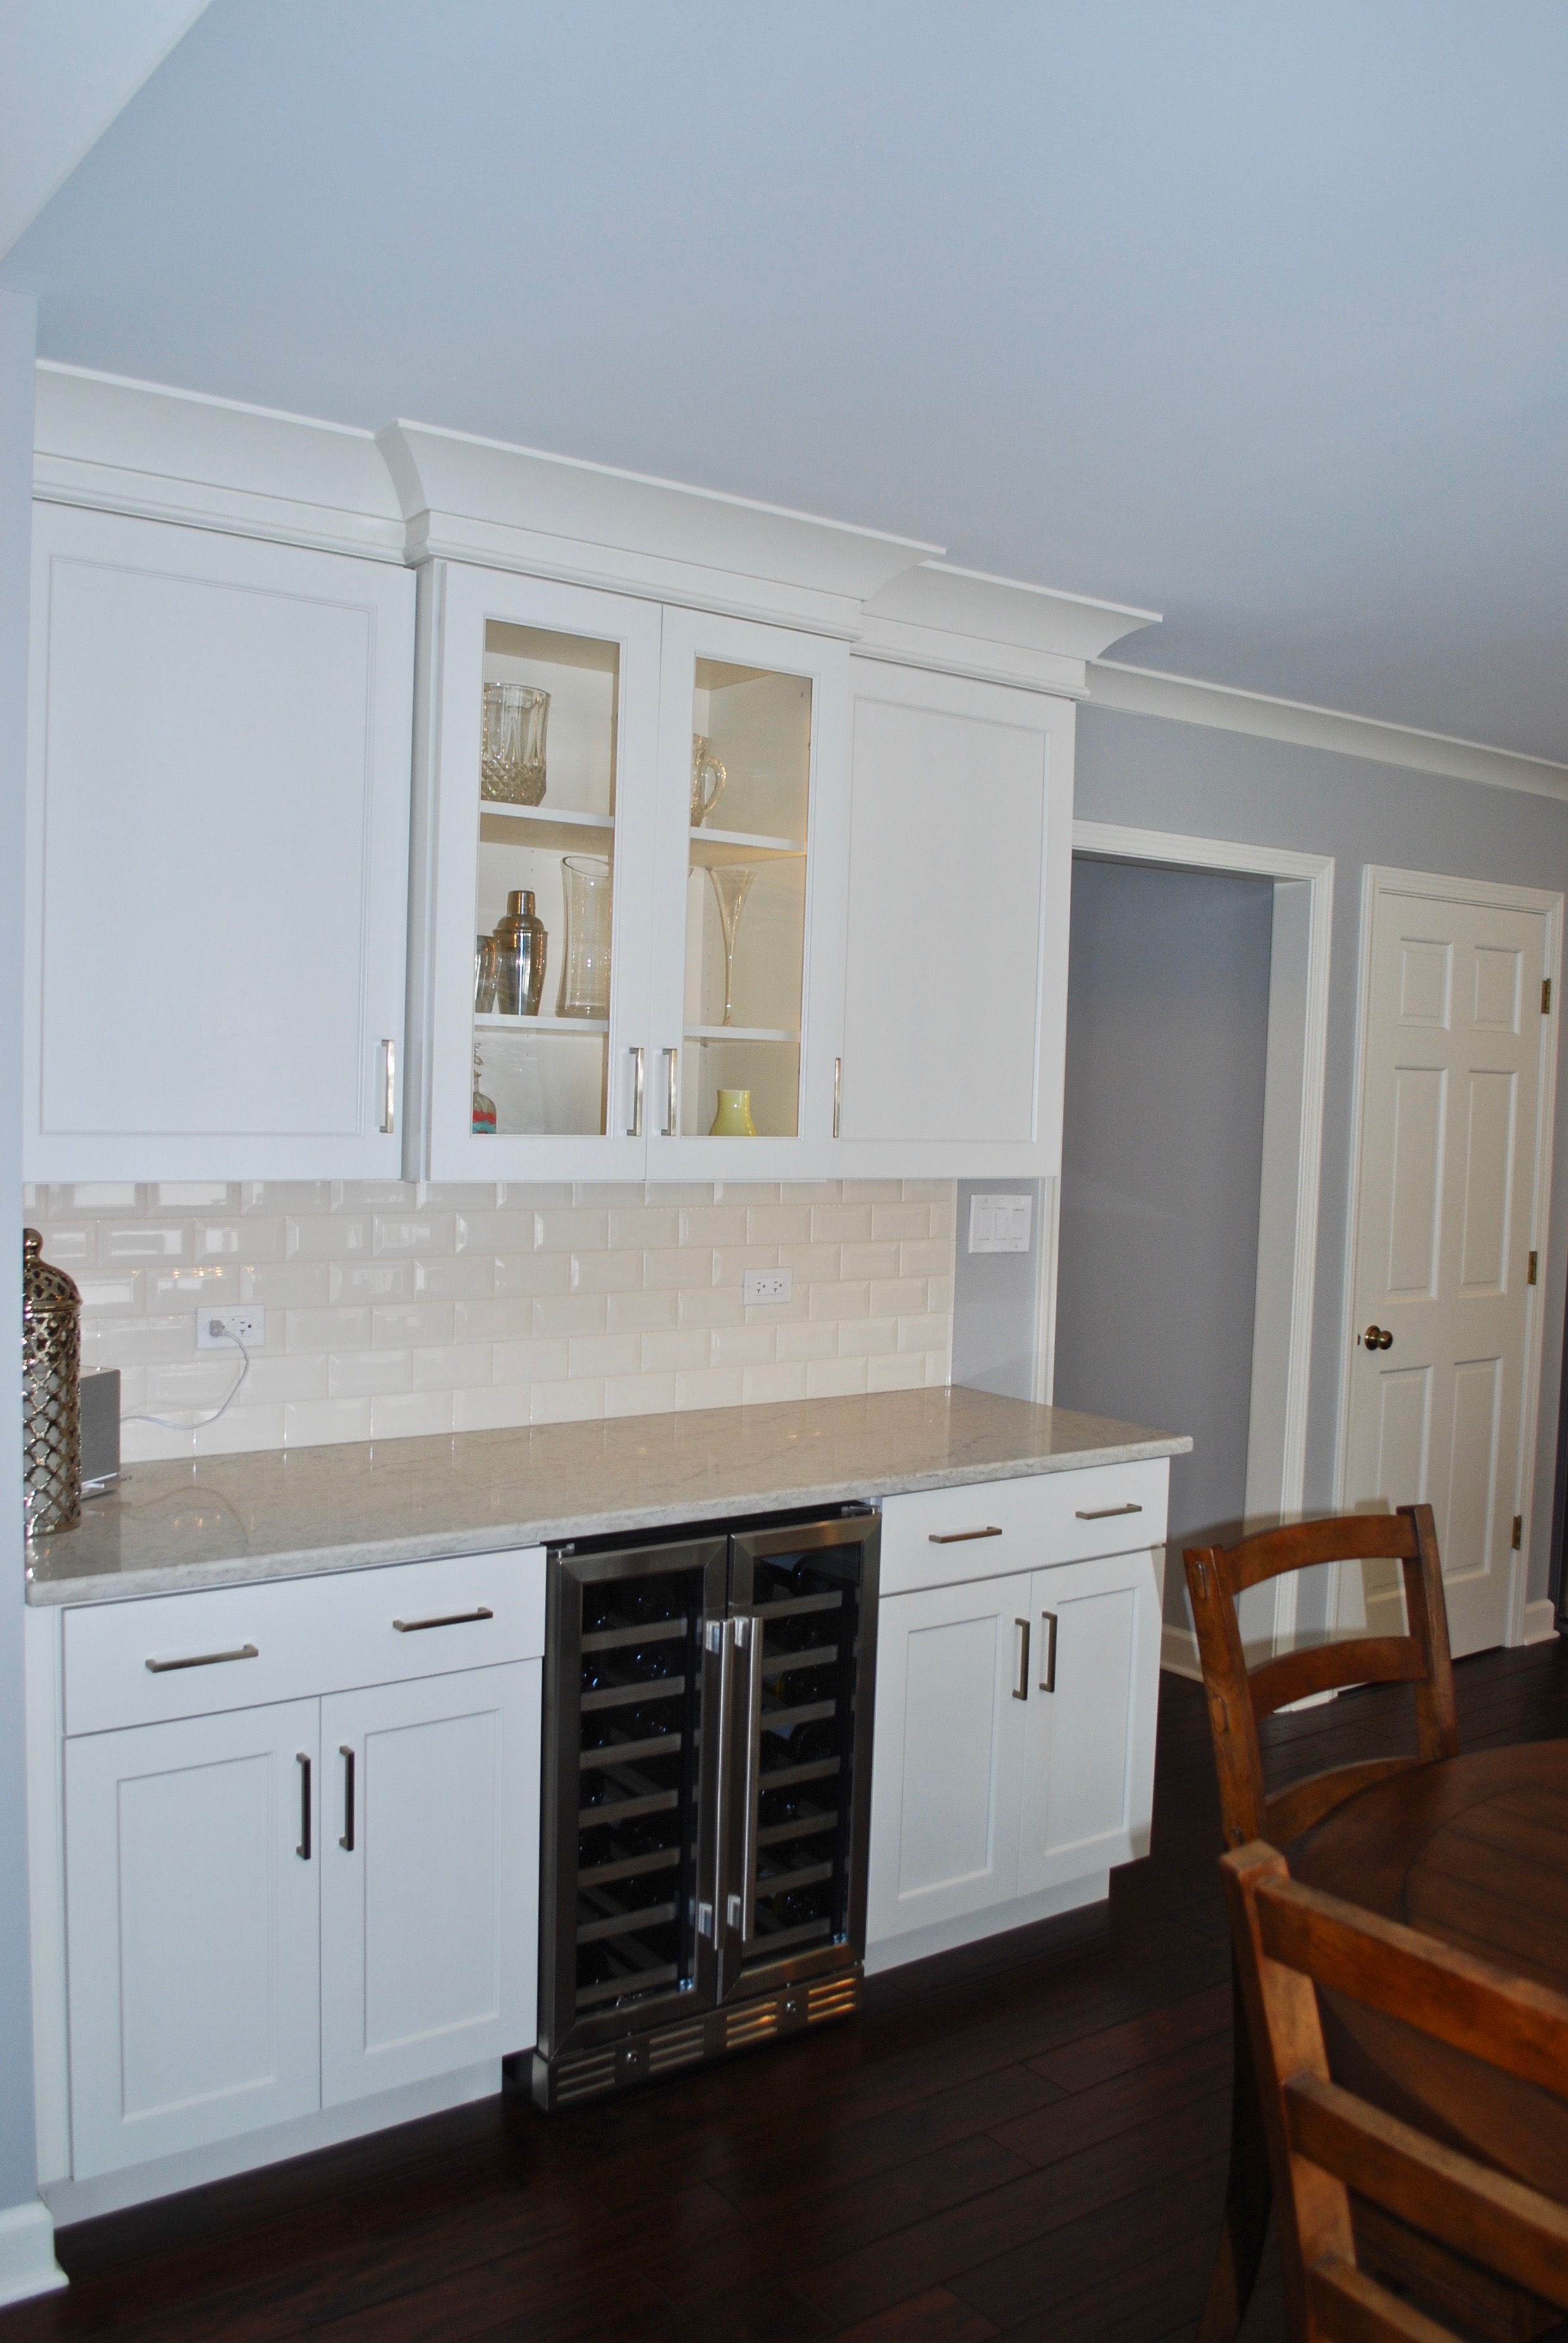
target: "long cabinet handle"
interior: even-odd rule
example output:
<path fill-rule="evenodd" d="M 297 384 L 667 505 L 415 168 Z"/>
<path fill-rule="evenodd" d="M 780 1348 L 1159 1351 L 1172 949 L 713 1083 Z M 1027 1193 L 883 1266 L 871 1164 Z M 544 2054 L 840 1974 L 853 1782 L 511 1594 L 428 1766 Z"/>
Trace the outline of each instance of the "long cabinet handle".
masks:
<path fill-rule="evenodd" d="M 837 1140 L 840 1133 L 842 1056 L 835 1058 L 833 1089 L 832 1136 Z"/>
<path fill-rule="evenodd" d="M 731 1622 L 737 1651 L 744 1649 L 749 1656 L 746 1681 L 745 1760 L 741 1789 L 743 1829 L 740 1859 L 740 1892 L 728 1897 L 727 1916 L 729 1926 L 737 1929 L 743 1945 L 750 1941 L 755 1926 L 756 1808 L 759 1795 L 758 1782 L 759 1745 L 760 1735 L 761 1669 L 764 1642 L 761 1621 L 743 1614 Z"/>
<path fill-rule="evenodd" d="M 1004 1531 L 999 1526 L 992 1525 L 954 1533 L 940 1534 L 934 1533 L 929 1534 L 929 1542 L 940 1545 L 987 1539 L 1002 1535 Z"/>
<path fill-rule="evenodd" d="M 1041 1622 L 1046 1636 L 1046 1652 L 1045 1662 L 1040 1683 L 1040 1690 L 1048 1693 L 1055 1693 L 1058 1640 L 1058 1614 L 1045 1610 L 1041 1614 Z"/>
<path fill-rule="evenodd" d="M 345 1851 L 353 1852 L 355 1848 L 355 1807 L 356 1753 L 352 1746 L 340 1744 L 340 1754 L 345 1761 L 345 1828 L 338 1844 Z"/>
<path fill-rule="evenodd" d="M 146 1658 L 145 1664 L 149 1673 L 162 1673 L 251 1659 L 259 1656 L 258 1648 L 253 1644 L 247 1643 L 235 1649 L 191 1656 L 168 1659 Z"/>
<path fill-rule="evenodd" d="M 471 1624 L 493 1619 L 494 1614 L 489 1607 L 481 1605 L 467 1613 L 437 1616 L 407 1622 L 398 1619 L 392 1622 L 395 1631 L 400 1633 L 419 1632 L 463 1624 Z"/>
<path fill-rule="evenodd" d="M 678 1134 L 678 1066 L 679 1051 L 678 1046 L 666 1049 L 667 1071 L 667 1089 L 666 1113 L 662 1135 L 672 1138 Z"/>
<path fill-rule="evenodd" d="M 397 1046 L 394 1039 L 384 1039 L 381 1045 L 383 1055 L 383 1111 L 380 1129 L 384 1134 L 393 1135 L 396 1128 L 396 1077 Z"/>
<path fill-rule="evenodd" d="M 307 1753 L 301 1752 L 296 1754 L 300 1769 L 301 1796 L 300 1841 L 297 1847 L 297 1854 L 302 1859 L 308 1862 L 312 1857 L 312 1760 Z"/>
<path fill-rule="evenodd" d="M 645 1051 L 643 1046 L 637 1046 L 629 1051 L 635 1062 L 633 1098 L 633 1118 L 626 1135 L 639 1139 L 643 1134 L 644 1112 L 644 1081 Z"/>
<path fill-rule="evenodd" d="M 1018 1675 L 1011 1695 L 1017 1700 L 1027 1701 L 1029 1690 L 1030 1623 L 1027 1618 L 1020 1617 L 1015 1619 L 1015 1628 L 1020 1632 L 1020 1639 L 1019 1650 Z"/>
<path fill-rule="evenodd" d="M 1141 1513 L 1143 1509 L 1141 1503 L 1130 1503 L 1091 1510 L 1077 1509 L 1076 1518 L 1086 1521 L 1092 1521 Z"/>

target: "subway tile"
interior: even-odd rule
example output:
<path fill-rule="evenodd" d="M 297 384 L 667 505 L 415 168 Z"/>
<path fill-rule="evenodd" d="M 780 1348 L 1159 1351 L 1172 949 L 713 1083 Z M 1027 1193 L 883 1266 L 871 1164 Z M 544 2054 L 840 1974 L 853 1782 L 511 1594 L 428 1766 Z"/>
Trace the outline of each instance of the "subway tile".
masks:
<path fill-rule="evenodd" d="M 563 1294 L 569 1291 L 572 1256 L 566 1252 L 535 1253 L 530 1252 L 505 1253 L 498 1258 L 485 1255 L 486 1263 L 492 1267 L 498 1296 Z"/>
<path fill-rule="evenodd" d="M 932 1276 L 926 1281 L 928 1296 L 927 1308 L 930 1314 L 951 1318 L 954 1303 L 954 1280 L 951 1273 L 940 1276 Z"/>
<path fill-rule="evenodd" d="M 434 1391 L 485 1386 L 492 1383 L 494 1371 L 493 1345 L 486 1343 L 446 1343 L 414 1350 L 412 1356 L 412 1381 L 415 1391 Z"/>
<path fill-rule="evenodd" d="M 868 1367 L 865 1359 L 836 1358 L 817 1360 L 807 1363 L 807 1395 L 811 1398 L 848 1395 L 864 1392 L 868 1387 Z"/>
<path fill-rule="evenodd" d="M 379 1256 L 407 1256 L 417 1254 L 452 1254 L 456 1249 L 456 1216 L 448 1213 L 412 1212 L 404 1213 L 377 1213 L 374 1222 L 374 1252 Z"/>
<path fill-rule="evenodd" d="M 784 1323 L 778 1328 L 776 1337 L 777 1356 L 781 1363 L 837 1357 L 838 1353 L 838 1323 L 832 1321 L 819 1320 Z"/>
<path fill-rule="evenodd" d="M 371 1436 L 371 1403 L 367 1394 L 340 1398 L 291 1403 L 285 1407 L 284 1437 L 286 1446 L 328 1444 L 365 1441 Z"/>
<path fill-rule="evenodd" d="M 499 1254 L 527 1254 L 534 1252 L 536 1212 L 510 1207 L 507 1209 L 461 1211 L 454 1215 L 454 1249 L 457 1253 Z"/>
<path fill-rule="evenodd" d="M 371 1437 L 376 1440 L 449 1434 L 453 1429 L 454 1396 L 447 1390 L 420 1390 L 372 1395 L 371 1403 Z"/>
<path fill-rule="evenodd" d="M 635 1209 L 612 1210 L 608 1217 L 608 1245 L 613 1249 L 642 1251 L 675 1246 L 680 1242 L 680 1212 L 674 1207 L 657 1208 L 640 1204 Z"/>
<path fill-rule="evenodd" d="M 950 1195 L 946 1202 L 933 1202 L 930 1207 L 930 1234 L 933 1239 L 945 1239 L 950 1242 L 954 1239 L 957 1221 L 956 1202 Z"/>
<path fill-rule="evenodd" d="M 407 1212 L 420 1210 L 420 1191 L 415 1183 L 391 1180 L 362 1181 L 353 1182 L 337 1181 L 330 1183 L 329 1207 L 333 1211 Z"/>
<path fill-rule="evenodd" d="M 813 1242 L 857 1243 L 869 1242 L 874 1233 L 872 1214 L 880 1208 L 866 1205 L 838 1204 L 812 1208 L 810 1235 Z"/>
<path fill-rule="evenodd" d="M 328 1397 L 328 1354 L 324 1353 L 276 1353 L 252 1351 L 248 1373 L 234 1402 L 234 1412 L 244 1412 L 259 1403 Z"/>
<path fill-rule="evenodd" d="M 743 1371 L 739 1367 L 722 1369 L 710 1367 L 677 1373 L 676 1406 L 680 1411 L 734 1406 L 739 1406 L 743 1398 Z"/>
<path fill-rule="evenodd" d="M 892 1280 L 900 1275 L 900 1247 L 896 1242 L 884 1240 L 864 1243 L 846 1243 L 841 1249 L 841 1274 L 845 1279 Z"/>
<path fill-rule="evenodd" d="M 332 1182 L 263 1181 L 240 1183 L 239 1208 L 242 1214 L 269 1213 L 286 1216 L 327 1214 L 332 1208 Z"/>
<path fill-rule="evenodd" d="M 109 1267 L 126 1263 L 170 1263 L 190 1260 L 193 1248 L 193 1228 L 186 1222 L 110 1222 L 100 1224 L 98 1234 L 98 1266 Z"/>
<path fill-rule="evenodd" d="M 289 1350 L 323 1351 L 368 1349 L 371 1343 L 372 1312 L 366 1307 L 286 1311 L 282 1319 L 283 1347 Z"/>
<path fill-rule="evenodd" d="M 453 1432 L 459 1432 L 525 1426 L 528 1421 L 529 1385 L 526 1381 L 483 1388 L 457 1389 L 451 1395 Z"/>
<path fill-rule="evenodd" d="M 278 1309 L 311 1309 L 326 1307 L 330 1302 L 332 1264 L 325 1261 L 304 1261 L 268 1262 L 241 1268 L 239 1299 Z"/>
<path fill-rule="evenodd" d="M 135 1183 L 85 1182 L 65 1186 L 51 1186 L 49 1208 L 50 1216 L 70 1212 L 130 1214 L 146 1209 L 145 1192 Z"/>
<path fill-rule="evenodd" d="M 572 1200 L 574 1206 L 609 1211 L 643 1207 L 647 1201 L 647 1190 L 643 1182 L 575 1182 Z"/>
<path fill-rule="evenodd" d="M 122 1464 L 176 1460 L 194 1454 L 195 1435 L 141 1422 L 125 1422 L 122 1430 Z"/>
<path fill-rule="evenodd" d="M 717 1285 L 739 1284 L 748 1271 L 773 1272 L 780 1266 L 779 1249 L 776 1244 L 749 1244 L 716 1248 L 713 1258 L 714 1267 L 713 1283 Z"/>
<path fill-rule="evenodd" d="M 100 1232 L 96 1223 L 88 1222 L 72 1224 L 48 1221 L 40 1230 L 43 1259 L 50 1264 L 63 1269 L 75 1277 L 80 1271 L 94 1266 L 98 1261 Z"/>
<path fill-rule="evenodd" d="M 953 1246 L 950 1241 L 928 1238 L 900 1241 L 898 1246 L 899 1261 L 898 1274 L 907 1277 L 928 1277 L 951 1274 L 953 1268 Z"/>
<path fill-rule="evenodd" d="M 549 1209 L 571 1208 L 575 1192 L 573 1183 L 515 1182 L 502 1184 L 497 1191 L 498 1209 L 522 1210 L 531 1212 Z"/>
<path fill-rule="evenodd" d="M 903 1186 L 899 1180 L 852 1180 L 842 1182 L 842 1201 L 846 1203 L 866 1204 L 902 1201 Z"/>
<path fill-rule="evenodd" d="M 582 1292 L 605 1292 L 640 1290 L 642 1283 L 643 1254 L 637 1251 L 608 1251 L 601 1252 L 573 1253 L 570 1257 L 572 1291 Z"/>
<path fill-rule="evenodd" d="M 837 1182 L 781 1182 L 778 1193 L 779 1202 L 787 1205 L 795 1204 L 823 1205 L 841 1202 L 843 1198 L 843 1183 Z"/>
<path fill-rule="evenodd" d="M 604 1413 L 604 1393 L 602 1382 L 588 1380 L 534 1383 L 530 1391 L 529 1420 L 536 1423 L 598 1419 Z"/>
<path fill-rule="evenodd" d="M 608 1330 L 608 1308 L 605 1295 L 589 1293 L 539 1297 L 533 1303 L 532 1333 L 537 1337 L 572 1336 L 591 1334 Z"/>
<path fill-rule="evenodd" d="M 352 1306 L 411 1301 L 415 1289 L 415 1264 L 412 1261 L 362 1258 L 347 1261 L 335 1261 L 330 1263 L 330 1300 L 334 1305 Z"/>
<path fill-rule="evenodd" d="M 211 1423 L 198 1427 L 191 1435 L 190 1453 L 198 1456 L 279 1449 L 285 1445 L 286 1412 L 284 1403 L 244 1408 L 237 1405 Z"/>
<path fill-rule="evenodd" d="M 716 1200 L 716 1191 L 713 1183 L 673 1182 L 649 1182 L 645 1189 L 645 1202 L 651 1207 L 660 1210 L 692 1208 L 700 1208 L 712 1205 Z"/>
<path fill-rule="evenodd" d="M 145 1406 L 150 1413 L 188 1411 L 195 1415 L 217 1409 L 236 1388 L 238 1362 L 206 1355 L 176 1363 L 151 1367 L 146 1378 Z"/>
<path fill-rule="evenodd" d="M 922 1387 L 926 1380 L 924 1357 L 920 1353 L 869 1357 L 867 1362 L 867 1390 L 873 1392 Z"/>
<path fill-rule="evenodd" d="M 939 1352 L 925 1353 L 925 1381 L 928 1388 L 946 1386 L 950 1381 L 950 1345 Z"/>
<path fill-rule="evenodd" d="M 112 1312 L 121 1315 L 143 1314 L 146 1309 L 145 1282 L 146 1272 L 130 1271 L 111 1276 L 85 1275 L 77 1278 L 84 1312 Z"/>
<path fill-rule="evenodd" d="M 946 1351 L 950 1344 L 951 1333 L 950 1322 L 943 1316 L 909 1316 L 900 1320 L 900 1348 L 904 1351 Z"/>
<path fill-rule="evenodd" d="M 864 1357 L 875 1354 L 896 1355 L 900 1349 L 900 1322 L 896 1317 L 874 1316 L 864 1319 L 849 1319 L 839 1322 L 838 1332 L 838 1350 L 839 1357 Z"/>
<path fill-rule="evenodd" d="M 328 1357 L 328 1395 L 334 1399 L 410 1390 L 412 1383 L 412 1357 L 409 1350 L 384 1349 L 355 1352 L 334 1352 Z"/>
<path fill-rule="evenodd" d="M 804 1204 L 755 1207 L 748 1212 L 746 1240 L 754 1244 L 783 1245 L 805 1245 L 812 1241 L 813 1207 Z"/>
<path fill-rule="evenodd" d="M 638 1332 L 675 1327 L 678 1321 L 678 1296 L 675 1290 L 610 1294 L 608 1298 L 608 1332 Z"/>
<path fill-rule="evenodd" d="M 890 1202 L 871 1207 L 872 1232 L 877 1239 L 917 1240 L 927 1238 L 931 1234 L 930 1220 L 931 1207 L 924 1202 Z"/>
<path fill-rule="evenodd" d="M 286 1245 L 287 1258 L 323 1259 L 370 1258 L 372 1248 L 372 1222 L 368 1217 L 320 1213 L 287 1218 Z"/>
<path fill-rule="evenodd" d="M 900 1183 L 904 1202 L 944 1202 L 952 1203 L 956 1197 L 956 1183 L 951 1180 L 910 1179 Z"/>
<path fill-rule="evenodd" d="M 804 1399 L 807 1395 L 808 1369 L 805 1362 L 777 1362 L 749 1365 L 743 1370 L 742 1400 L 747 1404 Z"/>
<path fill-rule="evenodd" d="M 189 1312 L 174 1315 L 125 1319 L 107 1318 L 95 1322 L 95 1367 L 100 1370 L 174 1361 L 195 1353 L 195 1321 Z"/>
<path fill-rule="evenodd" d="M 748 1322 L 740 1325 L 715 1327 L 711 1332 L 711 1357 L 714 1366 L 744 1366 L 769 1363 L 777 1357 L 777 1326 L 770 1313 L 759 1310 L 750 1312 Z"/>
<path fill-rule="evenodd" d="M 814 1284 L 810 1290 L 809 1315 L 814 1319 L 844 1319 L 869 1316 L 870 1302 L 870 1289 L 868 1282 L 844 1282 L 837 1284 Z"/>
<path fill-rule="evenodd" d="M 683 1291 L 712 1287 L 715 1258 L 711 1247 L 693 1245 L 648 1251 L 643 1257 L 643 1283 L 648 1290 L 670 1289 Z"/>
<path fill-rule="evenodd" d="M 568 1375 L 573 1378 L 600 1378 L 635 1374 L 640 1364 L 640 1335 L 636 1332 L 604 1333 L 576 1337 L 568 1343 Z"/>
<path fill-rule="evenodd" d="M 744 1323 L 745 1312 L 740 1288 L 738 1283 L 730 1287 L 682 1290 L 679 1295 L 679 1322 L 686 1327 L 713 1326 Z"/>
<path fill-rule="evenodd" d="M 884 1280 L 872 1279 L 869 1307 L 873 1316 L 892 1317 L 927 1314 L 929 1300 L 929 1281 L 923 1278 L 905 1279 L 894 1276 Z"/>
<path fill-rule="evenodd" d="M 454 1305 L 446 1302 L 381 1305 L 373 1310 L 372 1347 L 427 1347 L 454 1341 Z"/>
<path fill-rule="evenodd" d="M 145 1285 L 144 1307 L 154 1312 L 189 1309 L 239 1300 L 239 1273 L 236 1266 L 208 1265 L 202 1267 L 150 1268 L 141 1273 Z"/>
<path fill-rule="evenodd" d="M 680 1213 L 680 1246 L 696 1248 L 741 1244 L 749 1241 L 749 1210 L 745 1206 L 712 1205 L 686 1208 Z"/>
<path fill-rule="evenodd" d="M 530 1297 L 518 1296 L 487 1301 L 459 1302 L 453 1305 L 453 1333 L 456 1342 L 527 1341 L 534 1332 L 534 1305 Z"/>
<path fill-rule="evenodd" d="M 498 1342 L 493 1348 L 493 1373 L 496 1383 L 519 1384 L 541 1381 L 566 1380 L 569 1373 L 569 1342 L 566 1338 L 550 1341 Z"/>
<path fill-rule="evenodd" d="M 461 1212 L 496 1210 L 498 1191 L 493 1183 L 420 1183 L 411 1193 L 416 1209 L 438 1212 Z"/>
<path fill-rule="evenodd" d="M 150 1212 L 229 1212 L 237 1206 L 237 1190 L 224 1182 L 159 1182 L 152 1185 L 146 1192 L 146 1209 Z"/>
<path fill-rule="evenodd" d="M 413 1290 L 422 1301 L 455 1301 L 458 1299 L 490 1298 L 495 1291 L 496 1262 L 493 1256 L 477 1254 L 418 1258 L 405 1265 L 412 1273 Z"/>
<path fill-rule="evenodd" d="M 534 1242 L 536 1250 L 576 1252 L 606 1249 L 608 1243 L 609 1215 L 608 1212 L 572 1208 L 535 1213 Z"/>
<path fill-rule="evenodd" d="M 286 1222 L 280 1216 L 258 1215 L 249 1220 L 196 1221 L 193 1232 L 193 1258 L 199 1263 L 234 1261 L 246 1264 L 285 1259 L 286 1252 Z"/>
<path fill-rule="evenodd" d="M 641 1336 L 641 1363 L 643 1373 L 689 1372 L 708 1366 L 711 1354 L 711 1341 L 707 1330 L 648 1331 Z"/>
<path fill-rule="evenodd" d="M 642 1373 L 624 1377 L 608 1377 L 603 1384 L 606 1417 L 633 1416 L 673 1412 L 676 1405 L 676 1378 L 673 1373 L 657 1374 Z"/>

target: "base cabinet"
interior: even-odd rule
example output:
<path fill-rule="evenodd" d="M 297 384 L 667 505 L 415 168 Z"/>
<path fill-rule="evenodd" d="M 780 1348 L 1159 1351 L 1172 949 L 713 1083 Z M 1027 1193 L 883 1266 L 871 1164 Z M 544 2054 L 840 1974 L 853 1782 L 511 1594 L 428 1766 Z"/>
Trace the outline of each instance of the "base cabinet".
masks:
<path fill-rule="evenodd" d="M 540 1663 L 527 1660 L 348 1693 L 87 1735 L 65 1742 L 67 1956 L 74 2177 L 83 2180 L 521 2049 L 534 2040 Z"/>
<path fill-rule="evenodd" d="M 1145 1550 L 887 1596 L 880 1604 L 868 1935 L 869 1946 L 986 1913 L 1005 1928 L 1008 1906 L 1080 1881 L 1098 1883 L 1110 1866 L 1148 1851 L 1158 1690 L 1160 1607 L 1151 1552 Z"/>

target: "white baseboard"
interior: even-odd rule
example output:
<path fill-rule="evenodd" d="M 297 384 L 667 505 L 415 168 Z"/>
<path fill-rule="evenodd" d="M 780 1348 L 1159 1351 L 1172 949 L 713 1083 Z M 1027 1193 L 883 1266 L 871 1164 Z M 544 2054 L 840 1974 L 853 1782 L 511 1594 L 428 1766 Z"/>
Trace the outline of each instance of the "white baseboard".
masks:
<path fill-rule="evenodd" d="M 1191 1629 L 1167 1624 L 1162 1626 L 1161 1662 L 1161 1668 L 1191 1680 L 1201 1682 L 1202 1674 L 1197 1653 L 1195 1635 Z"/>
<path fill-rule="evenodd" d="M 1528 1602 L 1525 1606 L 1523 1641 L 1526 1645 L 1552 1639 L 1558 1634 L 1556 1605 L 1550 1598 Z"/>
<path fill-rule="evenodd" d="M 84 2180 L 61 2179 L 43 2185 L 48 2207 L 60 2226 L 106 2214 L 320 2149 L 499 2093 L 503 2089 L 501 2062 L 492 2060 L 231 2138 Z"/>
<path fill-rule="evenodd" d="M 0 2306 L 9 2305 L 68 2286 L 69 2280 L 55 2260 L 54 2250 L 54 2221 L 48 2207 L 39 2199 L 0 2211 Z"/>
<path fill-rule="evenodd" d="M 868 1976 L 1071 1911 L 1105 1902 L 1109 1894 L 1109 1873 L 1103 1871 L 1039 1893 L 868 1944 L 863 1968 Z"/>

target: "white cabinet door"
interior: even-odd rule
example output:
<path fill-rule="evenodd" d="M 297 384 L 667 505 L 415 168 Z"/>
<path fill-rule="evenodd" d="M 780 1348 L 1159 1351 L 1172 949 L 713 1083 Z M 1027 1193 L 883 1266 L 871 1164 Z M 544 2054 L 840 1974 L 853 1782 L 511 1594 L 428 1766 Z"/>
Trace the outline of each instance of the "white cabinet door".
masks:
<path fill-rule="evenodd" d="M 851 662 L 852 766 L 838 1167 L 847 1175 L 1053 1175 L 1060 1166 L 1070 865 L 1074 708 L 1063 699 L 857 659 Z"/>
<path fill-rule="evenodd" d="M 869 1944 L 1008 1902 L 1018 1895 L 1020 1809 L 1026 1701 L 1020 1698 L 1024 1621 L 1029 1615 L 1031 1578 L 1020 1574 L 884 1598 L 879 1607 L 868 1917 Z"/>
<path fill-rule="evenodd" d="M 536 2038 L 541 1664 L 529 1660 L 331 1696 L 323 1701 L 322 1960 L 322 2097 L 335 2105 L 528 2047 Z"/>
<path fill-rule="evenodd" d="M 35 516 L 27 856 L 25 1172 L 33 1181 L 395 1176 L 400 1159 L 396 1087 L 404 1027 L 415 581 L 397 566 L 112 515 L 40 505 Z"/>
<path fill-rule="evenodd" d="M 844 643 L 760 623 L 670 608 L 664 612 L 660 708 L 658 892 L 653 923 L 656 1061 L 650 1068 L 648 1172 L 654 1178 L 803 1178 L 828 1173 L 830 1159 L 842 938 L 849 654 Z M 721 1114 L 724 1099 L 743 1094 L 749 1106 Z"/>
<path fill-rule="evenodd" d="M 421 573 L 422 710 L 417 762 L 412 900 L 410 1122 L 406 1176 L 453 1181 L 641 1179 L 647 1152 L 635 1082 L 638 1056 L 652 1085 L 649 973 L 661 616 L 657 603 L 439 561 Z M 527 891 L 546 933 L 543 986 L 533 1007 L 476 1002 L 475 938 L 492 933 L 514 893 Z M 486 689 L 534 695 L 532 756 L 520 705 L 507 720 L 516 729 L 486 743 Z M 476 1129 L 476 1091 L 496 1110 L 490 1127 Z M 514 777 L 500 769 L 507 737 L 520 745 Z M 596 905 L 605 923 L 597 942 L 588 934 Z M 519 789 L 513 799 L 483 796 L 485 787 Z"/>
<path fill-rule="evenodd" d="M 309 1700 L 75 1738 L 65 1744 L 66 1879 L 73 2172 L 80 2179 L 276 2124 L 319 2106 L 319 1845 L 316 1790 L 318 1704 Z"/>
<path fill-rule="evenodd" d="M 1158 1695 L 1160 1613 L 1151 1552 L 1143 1552 L 1061 1565 L 1035 1573 L 1030 1584 L 1030 1661 L 1025 1735 L 1019 1893 L 1026 1896 L 1148 1854 Z"/>

